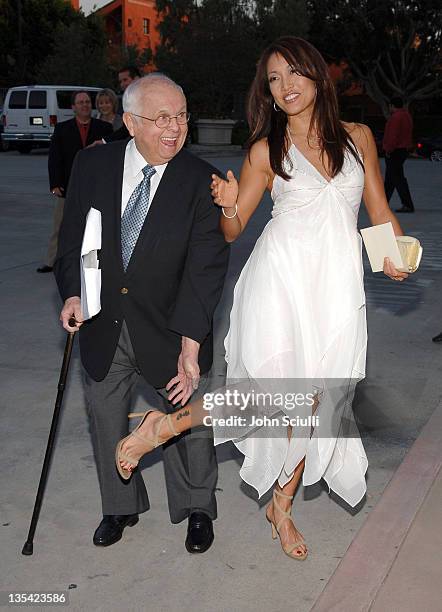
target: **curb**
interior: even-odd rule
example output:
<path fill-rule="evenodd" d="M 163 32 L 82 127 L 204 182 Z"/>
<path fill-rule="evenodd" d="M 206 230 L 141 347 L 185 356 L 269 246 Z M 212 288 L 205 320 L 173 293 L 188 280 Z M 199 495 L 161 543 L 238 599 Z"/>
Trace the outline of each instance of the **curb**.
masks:
<path fill-rule="evenodd" d="M 442 465 L 442 402 L 440 402 L 389 483 L 379 501 L 366 520 L 310 612 L 366 612 L 370 609 L 384 581 L 396 559 L 399 550 Z"/>

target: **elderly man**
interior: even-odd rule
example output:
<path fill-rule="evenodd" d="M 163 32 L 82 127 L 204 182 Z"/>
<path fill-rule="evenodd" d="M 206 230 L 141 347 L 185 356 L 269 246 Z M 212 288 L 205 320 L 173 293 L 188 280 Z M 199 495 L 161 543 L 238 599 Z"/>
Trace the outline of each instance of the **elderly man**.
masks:
<path fill-rule="evenodd" d="M 115 466 L 115 446 L 128 432 L 128 414 L 133 408 L 133 392 L 140 375 L 145 380 L 150 403 L 168 411 L 177 403 L 185 404 L 201 376 L 199 392 L 204 392 L 212 360 L 212 317 L 221 293 L 228 261 L 228 247 L 219 228 L 219 210 L 212 202 L 209 186 L 214 168 L 182 149 L 187 133 L 188 114 L 184 95 L 180 87 L 165 76 L 156 74 L 135 81 L 125 90 L 123 119 L 132 138 L 82 152 L 74 164 L 55 272 L 64 305 L 60 317 L 66 331 L 80 330 L 81 359 L 85 369 L 85 389 L 102 499 L 103 518 L 94 536 L 95 545 L 107 546 L 120 539 L 124 528 L 136 524 L 139 514 L 150 508 L 141 473 L 137 469 L 129 481 L 121 480 Z M 212 438 L 194 432 L 166 446 L 163 452 L 170 516 L 173 524 L 189 518 L 186 545 L 188 552 L 205 552 L 213 541 L 212 520 L 216 518 L 215 488 L 217 477 L 217 467 Z M 99 255 L 101 278 L 101 311 L 91 319 L 82 323 L 79 262 L 86 216 L 91 207 L 101 212 L 102 237 Z M 70 328 L 69 317 L 75 317 L 77 325 Z"/>
<path fill-rule="evenodd" d="M 112 126 L 108 123 L 91 117 L 92 103 L 90 95 L 87 91 L 75 91 L 72 96 L 72 109 L 74 113 L 74 118 L 60 123 L 56 125 L 51 141 L 48 160 L 49 181 L 51 193 L 56 199 L 53 216 L 53 229 L 49 241 L 47 256 L 45 265 L 37 268 L 37 272 L 42 273 L 52 272 L 57 250 L 58 235 L 63 215 L 64 203 L 68 187 L 73 162 L 77 152 L 95 141 L 112 133 Z"/>

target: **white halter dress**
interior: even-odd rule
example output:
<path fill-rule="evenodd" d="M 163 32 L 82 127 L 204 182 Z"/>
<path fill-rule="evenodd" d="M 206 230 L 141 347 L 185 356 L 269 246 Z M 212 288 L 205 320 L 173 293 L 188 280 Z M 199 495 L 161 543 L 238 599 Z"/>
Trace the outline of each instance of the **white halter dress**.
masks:
<path fill-rule="evenodd" d="M 228 381 L 232 379 L 263 381 L 274 379 L 299 381 L 299 386 L 320 392 L 320 402 L 315 414 L 322 425 L 307 435 L 294 427 L 290 439 L 287 434 L 287 425 L 273 426 L 268 436 L 258 426 L 240 436 L 233 427 L 231 435 L 214 423 L 215 444 L 231 439 L 245 456 L 239 475 L 262 495 L 278 480 L 281 487 L 288 482 L 296 466 L 305 457 L 303 485 L 311 485 L 323 478 L 330 488 L 354 508 L 366 492 L 365 475 L 368 463 L 351 408 L 355 383 L 365 377 L 367 335 L 361 242 L 356 226 L 364 183 L 364 169 L 348 151 L 341 172 L 328 182 L 292 143 L 284 164 L 291 178 L 287 181 L 275 176 L 272 192 L 272 217 L 261 234 L 236 284 L 228 334 L 225 340 Z M 212 415 L 222 415 L 222 407 Z M 281 414 L 290 412 L 282 407 Z"/>

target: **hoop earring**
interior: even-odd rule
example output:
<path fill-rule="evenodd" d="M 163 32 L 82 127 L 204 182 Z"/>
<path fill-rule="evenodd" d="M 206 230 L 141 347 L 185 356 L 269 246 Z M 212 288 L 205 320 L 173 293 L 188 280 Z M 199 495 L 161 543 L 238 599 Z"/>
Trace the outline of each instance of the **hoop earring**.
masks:
<path fill-rule="evenodd" d="M 275 102 L 273 102 L 273 107 L 276 112 L 280 112 L 282 110 L 276 106 Z"/>

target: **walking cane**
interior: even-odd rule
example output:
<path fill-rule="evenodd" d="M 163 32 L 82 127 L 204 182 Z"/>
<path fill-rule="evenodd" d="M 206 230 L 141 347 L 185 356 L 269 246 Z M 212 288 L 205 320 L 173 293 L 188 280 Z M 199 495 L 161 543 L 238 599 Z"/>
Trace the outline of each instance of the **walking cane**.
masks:
<path fill-rule="evenodd" d="M 75 332 L 69 332 L 66 342 L 58 386 L 58 390 L 56 398 L 54 411 L 49 435 L 40 479 L 33 511 L 29 532 L 25 543 L 22 550 L 22 554 L 28 556 L 33 554 L 33 542 L 47 480 L 51 459 L 53 454 L 56 431 L 58 424 L 63 395 L 71 356 Z M 72 317 L 69 321 L 69 324 L 72 328 L 77 323 Z"/>

